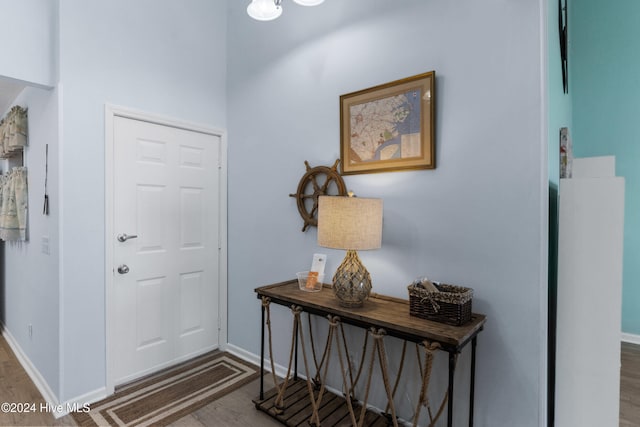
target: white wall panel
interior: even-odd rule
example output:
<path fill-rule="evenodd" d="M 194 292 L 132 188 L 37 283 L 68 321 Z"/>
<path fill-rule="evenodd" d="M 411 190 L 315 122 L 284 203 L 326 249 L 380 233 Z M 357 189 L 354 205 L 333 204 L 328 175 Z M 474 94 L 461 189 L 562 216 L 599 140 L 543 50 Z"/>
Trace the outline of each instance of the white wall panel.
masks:
<path fill-rule="evenodd" d="M 589 427 L 619 425 L 621 312 L 622 304 L 622 264 L 624 217 L 624 177 L 603 177 L 560 179 L 558 259 L 557 325 L 556 348 L 556 427 L 584 426 Z M 592 166 L 593 159 L 587 161 L 595 173 L 584 170 L 582 174 L 590 177 L 608 165 L 608 158 L 600 158 Z"/>

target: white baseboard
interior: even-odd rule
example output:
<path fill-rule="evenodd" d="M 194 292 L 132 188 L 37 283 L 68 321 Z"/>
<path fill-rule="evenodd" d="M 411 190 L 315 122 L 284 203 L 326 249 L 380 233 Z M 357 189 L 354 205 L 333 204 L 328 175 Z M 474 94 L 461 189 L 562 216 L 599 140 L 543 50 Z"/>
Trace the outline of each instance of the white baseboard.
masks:
<path fill-rule="evenodd" d="M 259 355 L 249 352 L 246 350 L 229 343 L 224 346 L 224 350 L 238 357 L 243 360 L 256 366 L 260 366 L 261 360 Z M 281 378 L 285 376 L 287 372 L 287 368 L 279 364 L 275 364 L 276 375 Z M 264 364 L 265 371 L 271 372 L 271 364 L 269 359 L 265 359 Z"/>
<path fill-rule="evenodd" d="M 622 338 L 620 339 L 624 342 L 640 345 L 640 335 L 631 334 L 627 333 L 622 333 Z"/>
<path fill-rule="evenodd" d="M 45 401 L 51 408 L 58 408 L 58 399 L 55 393 L 52 391 L 47 382 L 23 350 L 9 330 L 2 324 L 0 324 L 0 328 L 2 329 L 2 334 L 21 365 L 35 385 Z"/>
<path fill-rule="evenodd" d="M 56 419 L 74 412 L 81 412 L 90 409 L 91 404 L 109 396 L 106 387 L 103 387 L 67 401 L 63 404 L 58 406 L 57 410 L 53 413 Z"/>

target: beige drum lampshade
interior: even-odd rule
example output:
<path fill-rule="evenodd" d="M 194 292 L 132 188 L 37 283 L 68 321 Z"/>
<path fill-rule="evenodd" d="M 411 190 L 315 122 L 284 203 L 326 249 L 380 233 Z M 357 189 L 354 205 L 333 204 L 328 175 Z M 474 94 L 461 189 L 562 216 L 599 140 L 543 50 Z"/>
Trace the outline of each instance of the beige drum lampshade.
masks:
<path fill-rule="evenodd" d="M 320 196 L 318 201 L 319 205 L 318 212 L 318 244 L 324 247 L 349 250 L 365 250 L 381 248 L 383 203 L 382 199 L 337 196 Z"/>

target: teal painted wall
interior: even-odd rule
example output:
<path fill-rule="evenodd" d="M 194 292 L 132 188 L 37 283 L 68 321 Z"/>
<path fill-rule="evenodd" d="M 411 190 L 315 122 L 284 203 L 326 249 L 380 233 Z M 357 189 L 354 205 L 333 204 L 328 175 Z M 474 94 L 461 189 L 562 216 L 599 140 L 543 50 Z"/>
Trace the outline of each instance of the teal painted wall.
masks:
<path fill-rule="evenodd" d="M 618 0 L 614 4 L 597 0 L 582 0 L 570 9 L 571 69 L 571 90 L 573 101 L 573 148 L 576 157 L 616 155 L 616 174 L 626 178 L 622 330 L 626 333 L 640 335 L 640 265 L 637 261 L 640 254 L 640 163 L 640 42 L 640 3 L 636 0 Z"/>

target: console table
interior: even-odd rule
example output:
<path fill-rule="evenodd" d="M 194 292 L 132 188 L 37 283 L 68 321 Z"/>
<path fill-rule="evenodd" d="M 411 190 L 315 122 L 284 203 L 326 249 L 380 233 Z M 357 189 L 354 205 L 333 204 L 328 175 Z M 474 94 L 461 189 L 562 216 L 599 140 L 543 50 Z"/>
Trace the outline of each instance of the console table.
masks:
<path fill-rule="evenodd" d="M 295 317 L 301 312 L 324 317 L 346 324 L 352 325 L 425 346 L 429 343 L 436 344 L 431 348 L 437 348 L 449 354 L 447 406 L 448 426 L 453 427 L 453 407 L 454 375 L 457 356 L 467 344 L 471 343 L 470 389 L 469 408 L 469 427 L 473 426 L 475 367 L 477 336 L 483 328 L 486 320 L 484 315 L 474 313 L 470 322 L 461 326 L 452 326 L 415 317 L 409 315 L 409 301 L 376 294 L 372 294 L 362 307 L 356 308 L 341 307 L 327 284 L 321 292 L 313 293 L 300 291 L 296 279 L 254 289 L 262 303 L 261 348 L 261 369 L 260 398 L 254 401 L 256 407 L 287 425 L 294 425 L 310 419 L 311 415 L 300 409 L 302 398 L 298 397 L 297 409 L 299 413 L 295 422 L 288 418 L 293 410 L 288 407 L 278 408 L 274 407 L 278 386 L 265 394 L 264 388 L 265 360 L 265 312 L 270 333 L 270 325 L 268 308 L 271 303 L 291 307 Z M 299 323 L 294 321 L 294 335 L 289 370 L 293 359 L 295 365 L 291 392 L 282 393 L 285 399 L 296 393 L 305 395 L 305 401 L 311 401 L 312 409 L 317 413 L 320 409 L 315 399 L 322 400 L 323 387 L 318 398 L 318 387 L 312 392 L 308 381 L 297 380 Z M 349 419 L 343 407 L 352 407 L 351 401 L 333 396 L 329 398 L 331 408 L 324 411 L 322 425 L 347 425 Z M 388 422 L 397 425 L 396 419 L 387 419 L 375 413 L 367 414 L 365 425 L 384 425 Z M 378 353 L 388 398 L 392 401 L 385 373 L 386 367 L 382 367 L 385 360 L 384 346 Z M 342 415 L 330 417 L 326 411 L 337 411 L 341 404 L 343 408 Z M 337 338 L 338 354 L 341 348 Z M 307 365 L 307 354 L 303 357 Z M 311 375 L 307 367 L 307 376 Z M 423 379 L 423 391 L 425 386 Z"/>

